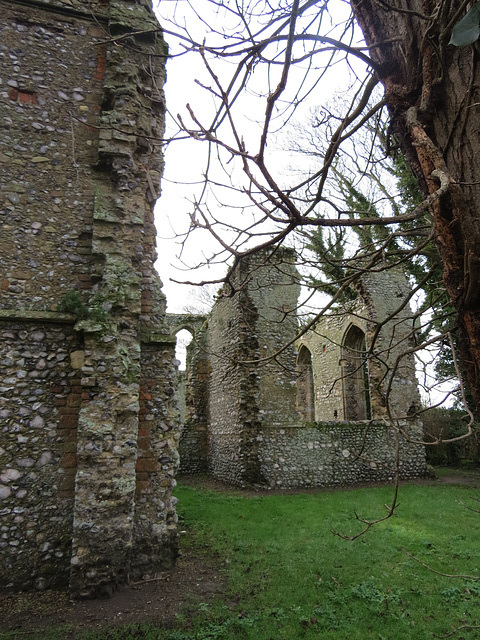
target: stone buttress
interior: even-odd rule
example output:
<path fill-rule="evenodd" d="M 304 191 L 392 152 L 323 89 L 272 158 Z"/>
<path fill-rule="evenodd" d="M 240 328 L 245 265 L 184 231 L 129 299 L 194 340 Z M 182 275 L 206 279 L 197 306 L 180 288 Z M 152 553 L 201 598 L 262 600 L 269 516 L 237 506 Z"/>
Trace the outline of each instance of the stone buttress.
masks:
<path fill-rule="evenodd" d="M 1 23 L 2 91 L 0 157 L 3 174 L 0 196 L 2 207 L 0 328 L 2 335 L 0 490 L 2 585 L 8 588 L 43 588 L 68 582 L 75 597 L 109 593 L 130 578 L 170 566 L 175 559 L 177 544 L 176 517 L 172 492 L 177 461 L 178 421 L 174 398 L 175 381 L 174 344 L 165 326 L 165 300 L 153 264 L 156 257 L 153 212 L 163 168 L 161 150 L 165 111 L 163 90 L 166 47 L 149 2 L 124 0 L 92 2 L 54 0 L 48 2 L 4 2 Z"/>

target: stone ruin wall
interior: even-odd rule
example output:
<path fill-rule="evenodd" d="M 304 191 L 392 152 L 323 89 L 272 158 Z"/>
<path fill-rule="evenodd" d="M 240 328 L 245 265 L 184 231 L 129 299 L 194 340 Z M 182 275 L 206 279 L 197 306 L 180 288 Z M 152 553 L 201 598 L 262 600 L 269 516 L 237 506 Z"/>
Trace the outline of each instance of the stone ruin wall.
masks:
<path fill-rule="evenodd" d="M 74 596 L 88 596 L 110 592 L 132 575 L 141 575 L 172 564 L 177 548 L 175 500 L 172 496 L 179 434 L 175 401 L 174 341 L 164 324 L 165 302 L 153 265 L 156 255 L 152 207 L 158 194 L 162 163 L 159 141 L 163 134 L 164 99 L 163 94 L 165 46 L 148 2 L 128 0 L 93 2 L 77 0 L 26 3 L 6 0 L 2 5 L 0 48 L 1 128 L 0 144 L 2 233 L 0 237 L 0 349 L 0 577 L 2 588 L 44 588 L 69 583 Z M 111 34 L 123 36 L 132 29 L 151 33 L 127 39 L 137 52 L 107 43 Z"/>
<path fill-rule="evenodd" d="M 209 384 L 211 369 L 207 343 L 208 322 L 206 316 L 202 315 L 167 314 L 167 322 L 173 336 L 183 329 L 188 330 L 193 338 L 187 348 L 187 362 L 186 371 L 180 371 L 180 379 L 176 391 L 177 404 L 180 408 L 182 429 L 179 446 L 182 452 L 180 459 L 179 473 L 202 474 L 208 472 L 208 418 Z"/>
<path fill-rule="evenodd" d="M 346 314 L 343 310 L 339 313 L 330 313 L 322 317 L 309 333 L 301 337 L 297 344 L 298 350 L 303 345 L 307 347 L 312 357 L 314 389 L 314 419 L 318 421 L 327 422 L 345 419 L 342 374 L 340 364 L 342 356 L 341 351 L 342 340 L 346 331 L 353 321 L 360 328 L 365 331 L 366 327 L 365 319 L 358 315 L 353 316 L 348 313 L 351 306 L 347 305 Z"/>
<path fill-rule="evenodd" d="M 364 302 L 366 323 L 366 337 L 368 346 L 373 344 L 373 356 L 369 364 L 371 383 L 372 410 L 375 416 L 382 417 L 388 414 L 392 420 L 402 423 L 420 409 L 421 404 L 415 372 L 415 362 L 413 354 L 407 351 L 415 345 L 416 320 L 409 304 L 403 304 L 411 292 L 402 271 L 393 269 L 389 271 L 377 273 L 365 273 L 359 283 L 359 294 Z M 377 324 L 382 322 L 382 329 L 377 332 Z M 388 394 L 388 407 L 385 401 Z M 388 383 L 392 387 L 387 391 Z"/>
<path fill-rule="evenodd" d="M 208 392 L 208 456 L 210 473 L 222 480 L 236 484 L 266 484 L 258 453 L 261 446 L 258 433 L 264 425 L 279 427 L 295 421 L 295 383 L 294 346 L 290 346 L 274 360 L 266 358 L 280 350 L 295 333 L 297 323 L 294 311 L 299 291 L 297 282 L 293 251 L 280 250 L 270 258 L 265 252 L 243 260 L 236 272 L 233 285 L 239 292 L 229 298 L 228 292 L 215 304 L 208 321 L 208 352 L 210 356 L 211 374 Z"/>
<path fill-rule="evenodd" d="M 408 290 L 403 275 L 393 272 L 373 276 L 361 286 L 367 302 L 325 317 L 295 344 L 297 350 L 306 345 L 311 353 L 315 394 L 314 421 L 304 421 L 296 408 L 297 378 L 296 360 L 298 353 L 293 346 L 282 354 L 280 367 L 275 361 L 241 364 L 270 355 L 294 337 L 296 328 L 294 316 L 283 312 L 295 309 L 299 290 L 298 279 L 291 254 L 287 251 L 277 253 L 277 264 L 268 265 L 265 254 L 243 261 L 236 277 L 236 283 L 250 281 L 234 297 L 222 297 L 215 305 L 204 328 L 207 337 L 211 369 L 208 397 L 207 431 L 209 448 L 196 451 L 203 467 L 207 467 L 212 475 L 233 484 L 272 487 L 332 486 L 362 482 L 389 481 L 394 477 L 396 430 L 386 424 L 384 371 L 374 365 L 370 371 L 371 420 L 347 420 L 344 411 L 342 368 L 342 340 L 352 323 L 365 333 L 367 344 L 373 335 L 378 321 L 386 318 L 398 305 L 399 296 Z M 396 426 L 408 433 L 409 438 L 422 439 L 422 426 L 417 422 L 405 419 L 410 407 L 419 400 L 412 359 L 408 357 L 395 376 L 391 401 L 400 420 Z M 411 337 L 412 321 L 407 310 L 385 325 L 376 342 L 376 354 L 394 363 L 399 351 Z M 423 476 L 425 469 L 424 446 L 412 444 L 400 436 L 401 463 L 399 472 L 403 478 Z M 195 433 L 188 424 L 184 428 L 180 450 L 182 473 L 197 473 L 189 462 L 195 459 Z M 191 358 L 194 363 L 197 346 L 191 342 Z"/>

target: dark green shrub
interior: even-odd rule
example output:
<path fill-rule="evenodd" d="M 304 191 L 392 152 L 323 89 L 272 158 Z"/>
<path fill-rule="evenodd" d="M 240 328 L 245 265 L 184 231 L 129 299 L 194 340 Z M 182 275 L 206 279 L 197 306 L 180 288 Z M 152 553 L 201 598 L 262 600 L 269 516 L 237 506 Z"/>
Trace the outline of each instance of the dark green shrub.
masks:
<path fill-rule="evenodd" d="M 427 462 L 432 465 L 439 466 L 480 466 L 480 424 L 474 423 L 474 433 L 469 437 L 453 442 L 442 442 L 463 435 L 467 432 L 468 417 L 465 412 L 452 408 L 435 408 L 424 413 L 422 417 L 424 426 L 425 441 L 441 440 L 440 444 L 427 446 L 426 450 Z"/>

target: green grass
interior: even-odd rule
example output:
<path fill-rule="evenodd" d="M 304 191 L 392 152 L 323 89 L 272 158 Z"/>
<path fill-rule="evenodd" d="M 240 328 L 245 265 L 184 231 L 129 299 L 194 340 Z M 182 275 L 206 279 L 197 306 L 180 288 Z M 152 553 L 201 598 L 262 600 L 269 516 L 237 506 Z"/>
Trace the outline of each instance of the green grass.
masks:
<path fill-rule="evenodd" d="M 178 616 L 176 630 L 162 630 L 147 626 L 78 636 L 86 640 L 128 640 L 135 637 L 144 640 L 293 640 L 302 639 L 369 640 L 424 639 L 444 636 L 458 626 L 480 624 L 480 582 L 464 578 L 446 578 L 428 571 L 404 552 L 402 547 L 440 573 L 480 575 L 479 514 L 465 509 L 459 502 L 471 502 L 470 497 L 479 497 L 479 489 L 454 485 L 420 486 L 412 484 L 401 488 L 399 508 L 395 517 L 373 528 L 362 538 L 350 543 L 332 534 L 332 529 L 355 533 L 361 528 L 354 515 L 355 510 L 362 518 L 383 516 L 385 502 L 390 501 L 392 491 L 387 487 L 313 494 L 242 497 L 236 492 L 222 493 L 181 486 L 176 490 L 181 528 L 187 532 L 182 538 L 183 546 L 208 558 L 214 556 L 222 568 L 226 583 L 224 593 L 213 601 L 197 604 L 195 610 Z M 475 639 L 480 631 L 464 629 L 453 638 Z"/>
<path fill-rule="evenodd" d="M 480 582 L 460 578 L 450 579 L 433 574 L 406 555 L 403 548 L 439 572 L 480 575 L 479 515 L 460 506 L 459 500 L 466 501 L 479 490 L 453 486 L 410 486 L 401 488 L 401 503 L 396 516 L 372 530 L 365 536 L 351 543 L 331 534 L 333 528 L 351 534 L 360 530 L 353 511 L 364 517 L 378 517 L 391 497 L 391 489 L 381 488 L 304 495 L 245 498 L 183 487 L 177 492 L 182 522 L 189 532 L 189 544 L 216 551 L 224 566 L 229 580 L 223 601 L 210 605 L 208 613 L 199 610 L 192 629 L 177 640 L 199 640 L 205 638 L 254 638 L 259 640 L 309 638 L 321 636 L 322 640 L 346 638 L 355 639 L 423 638 L 446 634 L 452 626 L 480 623 Z"/>

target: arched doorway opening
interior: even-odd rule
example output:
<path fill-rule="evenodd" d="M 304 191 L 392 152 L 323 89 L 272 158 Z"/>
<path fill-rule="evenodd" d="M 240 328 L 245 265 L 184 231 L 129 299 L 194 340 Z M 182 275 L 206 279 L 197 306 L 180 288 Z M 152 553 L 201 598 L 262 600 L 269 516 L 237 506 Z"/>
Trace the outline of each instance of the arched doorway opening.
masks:
<path fill-rule="evenodd" d="M 176 396 L 177 404 L 180 415 L 181 424 L 185 423 L 187 411 L 187 387 L 189 375 L 189 371 L 187 369 L 187 349 L 193 338 L 192 332 L 184 327 L 175 333 L 176 339 L 175 357 L 177 362 L 178 370 L 178 378 L 176 390 Z"/>
<path fill-rule="evenodd" d="M 193 338 L 192 332 L 189 329 L 183 328 L 176 333 L 176 342 L 175 357 L 179 364 L 178 365 L 179 371 L 185 371 L 187 366 L 187 349 Z"/>

